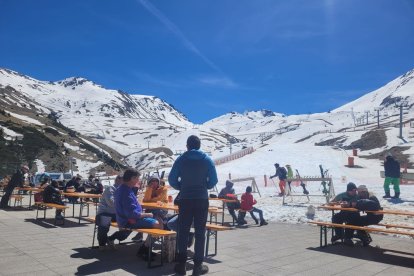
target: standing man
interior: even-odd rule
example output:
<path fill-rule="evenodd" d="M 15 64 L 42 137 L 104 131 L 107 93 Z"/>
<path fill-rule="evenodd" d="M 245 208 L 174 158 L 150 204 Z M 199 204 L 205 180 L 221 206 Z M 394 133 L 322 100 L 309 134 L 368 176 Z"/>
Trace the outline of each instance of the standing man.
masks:
<path fill-rule="evenodd" d="M 384 190 L 385 194 L 382 198 L 389 198 L 398 199 L 400 195 L 400 190 L 399 186 L 400 182 L 400 165 L 398 161 L 394 159 L 392 155 L 390 154 L 389 154 L 384 162 L 385 177 L 384 184 Z M 392 184 L 394 189 L 395 194 L 392 198 L 390 195 L 390 184 Z"/>
<path fill-rule="evenodd" d="M 270 180 L 271 179 L 277 176 L 279 179 L 279 187 L 281 192 L 280 192 L 279 196 L 283 196 L 285 193 L 285 188 L 287 176 L 287 172 L 285 168 L 284 167 L 280 167 L 278 163 L 275 163 L 274 165 L 276 170 L 275 174 L 272 176 L 270 176 Z"/>
<path fill-rule="evenodd" d="M 200 275 L 208 273 L 208 267 L 203 264 L 204 257 L 205 235 L 205 226 L 207 221 L 209 204 L 208 195 L 208 190 L 213 188 L 218 182 L 216 170 L 213 161 L 205 153 L 200 150 L 201 141 L 196 135 L 190 135 L 187 140 L 187 151 L 176 160 L 172 168 L 168 179 L 171 186 L 180 191 L 179 212 L 178 253 L 178 264 L 174 267 L 175 272 L 181 275 L 185 275 L 186 271 L 187 249 L 188 237 L 192 223 L 194 224 L 195 232 L 194 261 L 193 275 Z"/>
<path fill-rule="evenodd" d="M 14 173 L 8 184 L 5 189 L 5 192 L 1 199 L 0 206 L 0 208 L 4 209 L 9 208 L 8 203 L 11 195 L 15 187 L 22 187 L 24 183 L 24 174 L 28 173 L 30 171 L 29 170 L 28 166 L 22 166 L 21 168 Z"/>

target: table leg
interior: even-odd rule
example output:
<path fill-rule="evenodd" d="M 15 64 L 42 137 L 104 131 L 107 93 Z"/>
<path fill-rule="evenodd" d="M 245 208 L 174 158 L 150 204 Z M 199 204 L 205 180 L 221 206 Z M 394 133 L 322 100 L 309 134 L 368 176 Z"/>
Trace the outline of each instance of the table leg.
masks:
<path fill-rule="evenodd" d="M 32 191 L 29 191 L 29 205 L 28 209 L 31 210 L 31 208 L 32 210 L 31 205 Z"/>
<path fill-rule="evenodd" d="M 83 207 L 83 199 L 81 196 L 80 200 L 80 204 L 79 215 L 79 219 L 78 223 L 80 224 L 82 212 L 82 207 L 83 209 L 82 205 Z"/>
<path fill-rule="evenodd" d="M 225 203 L 223 200 L 222 204 L 223 202 L 222 209 L 223 212 L 222 213 L 222 225 L 224 225 L 224 215 L 225 207 Z"/>

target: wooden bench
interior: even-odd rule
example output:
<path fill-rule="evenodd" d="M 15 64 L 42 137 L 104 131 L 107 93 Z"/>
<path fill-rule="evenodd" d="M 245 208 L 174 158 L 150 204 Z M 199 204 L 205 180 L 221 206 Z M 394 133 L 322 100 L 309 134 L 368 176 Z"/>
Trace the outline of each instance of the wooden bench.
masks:
<path fill-rule="evenodd" d="M 14 207 L 16 207 L 16 203 L 20 203 L 19 204 L 18 206 L 22 207 L 22 201 L 24 197 L 22 195 L 12 194 L 10 197 L 9 202 L 10 200 L 10 204 L 11 204 L 11 200 L 14 199 Z"/>
<path fill-rule="evenodd" d="M 223 209 L 219 208 L 209 208 L 208 212 L 209 212 L 210 217 L 209 221 L 211 224 L 213 220 L 213 216 L 215 218 L 215 222 L 217 225 L 218 219 L 218 215 L 223 213 Z"/>
<path fill-rule="evenodd" d="M 110 226 L 118 228 L 121 231 L 129 231 L 133 232 L 144 233 L 148 235 L 149 239 L 149 248 L 148 267 L 151 268 L 158 267 L 163 265 L 164 255 L 164 238 L 167 237 L 171 237 L 176 235 L 175 231 L 166 230 L 153 228 L 145 229 L 123 228 L 119 227 L 117 223 L 118 222 L 111 222 Z M 156 242 L 157 241 L 160 241 L 161 247 L 161 260 L 159 265 L 152 266 L 151 264 L 152 260 L 151 256 L 154 243 L 154 238 Z M 95 234 L 97 229 L 96 219 L 90 217 L 86 219 L 91 222 L 95 223 L 92 247 L 94 247 Z"/>
<path fill-rule="evenodd" d="M 62 210 L 63 215 L 65 218 L 65 210 L 70 207 L 66 206 L 52 203 L 36 202 L 35 201 L 35 206 L 37 206 L 36 219 L 37 220 L 38 218 L 38 214 L 39 210 L 43 210 L 44 212 L 44 219 L 46 219 L 46 210 L 49 208 L 53 208 L 58 210 Z M 55 216 L 54 224 L 56 225 L 57 220 Z M 64 219 L 62 224 L 63 225 L 64 223 Z"/>
<path fill-rule="evenodd" d="M 414 232 L 405 231 L 397 230 L 393 230 L 387 229 L 391 227 L 398 228 L 403 228 L 408 226 L 400 225 L 391 225 L 393 226 L 387 225 L 390 227 L 383 229 L 385 228 L 379 228 L 364 226 L 359 226 L 343 224 L 338 224 L 329 222 L 315 221 L 311 221 L 308 223 L 320 226 L 320 247 L 325 247 L 328 245 L 327 236 L 327 228 L 338 228 L 347 229 L 360 230 L 369 232 L 384 233 L 390 234 L 407 235 L 413 237 L 414 237 Z M 407 229 L 413 229 L 413 227 L 409 228 Z M 323 245 L 323 241 L 324 239 L 324 243 Z"/>
<path fill-rule="evenodd" d="M 213 256 L 217 255 L 217 246 L 218 232 L 221 231 L 231 230 L 233 228 L 225 226 L 214 224 L 206 224 L 206 243 L 205 256 Z M 209 243 L 210 237 L 214 237 L 215 239 L 215 249 L 214 254 L 210 255 L 208 254 L 209 250 Z"/>

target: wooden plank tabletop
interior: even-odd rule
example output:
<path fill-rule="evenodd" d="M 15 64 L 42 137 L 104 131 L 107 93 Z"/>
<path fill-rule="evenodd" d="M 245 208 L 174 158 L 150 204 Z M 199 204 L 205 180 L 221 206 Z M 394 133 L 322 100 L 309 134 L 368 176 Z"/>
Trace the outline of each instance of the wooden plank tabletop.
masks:
<path fill-rule="evenodd" d="M 399 210 L 383 209 L 385 210 L 373 211 L 365 211 L 365 212 L 377 214 L 386 214 L 401 215 L 414 216 L 414 212 L 411 211 Z M 338 205 L 323 205 L 318 207 L 324 209 L 329 210 L 348 211 L 358 212 L 359 210 L 355 208 L 344 208 Z"/>

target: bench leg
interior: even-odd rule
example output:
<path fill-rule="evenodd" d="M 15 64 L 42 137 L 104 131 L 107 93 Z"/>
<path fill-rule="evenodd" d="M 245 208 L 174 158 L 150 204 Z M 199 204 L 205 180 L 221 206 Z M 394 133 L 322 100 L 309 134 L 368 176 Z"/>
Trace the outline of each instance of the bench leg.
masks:
<path fill-rule="evenodd" d="M 213 231 L 215 232 L 214 237 L 215 235 L 215 251 L 214 256 L 218 255 L 217 254 L 217 250 L 218 238 L 218 231 Z"/>
<path fill-rule="evenodd" d="M 36 221 L 38 218 L 38 212 L 40 207 L 38 204 L 36 214 Z"/>
<path fill-rule="evenodd" d="M 326 247 L 327 245 L 327 226 L 325 226 L 321 225 L 320 228 L 320 247 Z M 323 243 L 324 240 L 324 245 Z"/>

